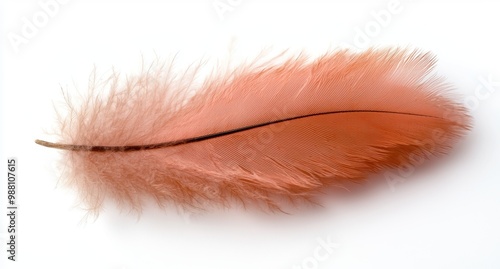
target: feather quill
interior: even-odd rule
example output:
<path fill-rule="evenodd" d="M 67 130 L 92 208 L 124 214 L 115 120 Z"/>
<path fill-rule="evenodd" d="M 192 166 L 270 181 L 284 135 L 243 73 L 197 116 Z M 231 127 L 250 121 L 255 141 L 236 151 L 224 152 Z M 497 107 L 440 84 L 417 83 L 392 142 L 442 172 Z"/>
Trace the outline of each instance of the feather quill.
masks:
<path fill-rule="evenodd" d="M 257 67 L 243 66 L 229 73 L 207 79 L 195 95 L 186 102 L 183 83 L 175 83 L 169 70 L 149 72 L 128 80 L 125 86 L 113 81 L 107 94 L 93 92 L 80 107 L 70 105 L 70 114 L 62 124 L 60 142 L 54 143 L 38 140 L 38 144 L 63 150 L 70 169 L 69 182 L 76 187 L 91 210 L 97 211 L 106 197 L 140 210 L 144 197 L 153 197 L 160 205 L 173 204 L 196 208 L 206 208 L 213 205 L 228 206 L 235 201 L 266 206 L 271 209 L 279 209 L 288 201 L 309 200 L 327 187 L 348 182 L 360 182 L 372 173 L 410 163 L 414 157 L 426 158 L 447 152 L 456 140 L 470 128 L 470 119 L 465 108 L 449 96 L 450 85 L 431 73 L 436 61 L 432 54 L 406 49 L 372 49 L 361 53 L 354 53 L 347 50 L 329 53 L 310 62 L 303 57 L 290 58 L 283 63 Z"/>

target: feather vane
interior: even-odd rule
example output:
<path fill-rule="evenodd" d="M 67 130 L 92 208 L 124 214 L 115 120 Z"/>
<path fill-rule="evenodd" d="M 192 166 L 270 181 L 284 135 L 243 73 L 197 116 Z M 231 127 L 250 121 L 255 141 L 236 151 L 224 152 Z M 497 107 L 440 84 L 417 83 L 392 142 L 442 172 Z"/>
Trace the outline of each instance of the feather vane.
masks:
<path fill-rule="evenodd" d="M 152 197 L 162 205 L 172 203 L 185 206 L 205 208 L 209 205 L 229 206 L 233 201 L 262 204 L 272 209 L 279 209 L 289 200 L 310 199 L 327 187 L 349 182 L 360 182 L 371 174 L 412 162 L 412 158 L 446 153 L 471 125 L 466 109 L 449 95 L 450 86 L 443 79 L 432 74 L 436 59 L 432 55 L 415 50 L 395 49 L 374 49 L 359 53 L 340 51 L 327 54 L 311 62 L 302 57 L 292 58 L 279 65 L 271 65 L 258 68 L 242 67 L 231 73 L 208 79 L 194 96 L 185 103 L 182 92 L 169 78 L 173 74 L 149 72 L 132 79 L 122 88 L 113 83 L 107 96 L 93 94 L 79 107 L 71 107 L 71 113 L 63 123 L 61 141 L 54 143 L 36 140 L 41 145 L 63 149 L 71 172 L 67 178 L 76 186 L 85 202 L 94 210 L 98 210 L 106 196 L 139 210 L 144 196 Z"/>

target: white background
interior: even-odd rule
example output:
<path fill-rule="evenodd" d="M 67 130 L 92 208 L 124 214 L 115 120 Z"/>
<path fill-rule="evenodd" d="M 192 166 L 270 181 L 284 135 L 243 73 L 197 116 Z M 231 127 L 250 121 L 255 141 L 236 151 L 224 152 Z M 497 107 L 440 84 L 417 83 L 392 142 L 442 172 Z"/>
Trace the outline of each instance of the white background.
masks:
<path fill-rule="evenodd" d="M 1 237 L 0 268 L 349 268 L 500 268 L 500 5 L 494 1 L 400 1 L 392 4 L 388 1 L 213 1 L 93 1 L 69 0 L 48 12 L 40 5 L 50 0 L 30 1 L 1 1 L 1 121 Z M 382 174 L 371 177 L 370 183 L 342 194 L 320 197 L 323 207 L 301 209 L 291 215 L 271 214 L 235 209 L 195 214 L 175 210 L 173 206 L 165 212 L 154 206 L 147 207 L 140 217 L 118 210 L 110 203 L 97 219 L 84 220 L 85 212 L 77 205 L 74 191 L 57 185 L 60 168 L 58 151 L 36 146 L 33 139 L 51 137 L 47 134 L 56 125 L 53 105 L 57 107 L 61 98 L 61 87 L 70 92 L 76 89 L 85 92 L 88 77 L 94 68 L 104 73 L 114 68 L 126 74 L 134 74 L 143 59 L 147 63 L 156 57 L 167 59 L 176 53 L 187 63 L 207 59 L 227 58 L 231 55 L 254 55 L 262 49 L 306 51 L 315 56 L 340 46 L 364 49 L 368 46 L 410 46 L 433 52 L 439 59 L 437 70 L 455 85 L 460 101 L 466 101 L 475 120 L 473 129 L 448 156 L 429 162 L 402 176 L 402 181 L 391 190 Z M 5 223 L 6 159 L 13 156 L 18 159 L 18 215 L 18 262 L 14 263 L 6 260 Z M 23 33 L 23 26 L 38 19 L 35 33 Z M 331 252 L 326 252 L 321 241 L 334 243 Z M 390 14 L 378 21 L 377 14 Z M 492 87 L 483 86 L 489 79 Z"/>

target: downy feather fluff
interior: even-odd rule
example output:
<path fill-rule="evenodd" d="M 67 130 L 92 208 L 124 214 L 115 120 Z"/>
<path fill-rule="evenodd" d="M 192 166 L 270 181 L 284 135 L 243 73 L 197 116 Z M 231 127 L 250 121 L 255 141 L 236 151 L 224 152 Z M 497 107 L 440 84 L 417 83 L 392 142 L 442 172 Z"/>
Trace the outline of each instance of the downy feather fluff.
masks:
<path fill-rule="evenodd" d="M 105 197 L 139 210 L 144 197 L 152 197 L 161 205 L 173 204 L 201 209 L 213 206 L 228 206 L 235 202 L 263 205 L 271 209 L 279 209 L 290 201 L 311 199 L 325 188 L 345 182 L 360 182 L 372 173 L 410 163 L 415 158 L 425 158 L 447 152 L 451 146 L 470 127 L 470 119 L 465 108 L 449 96 L 450 85 L 431 73 L 435 63 L 434 56 L 417 50 L 395 49 L 372 49 L 361 53 L 354 53 L 347 50 L 329 53 L 312 61 L 302 57 L 292 57 L 280 64 L 269 63 L 263 66 L 243 66 L 233 71 L 208 78 L 193 97 L 186 101 L 185 83 L 175 81 L 168 68 L 148 72 L 127 80 L 125 86 L 118 83 L 119 78 L 108 83 L 109 91 L 104 95 L 94 88 L 80 107 L 70 105 L 70 115 L 63 121 L 60 141 L 53 143 L 37 140 L 39 144 L 64 150 L 64 158 L 68 163 L 70 174 L 65 176 L 77 189 L 91 210 L 99 210 Z"/>

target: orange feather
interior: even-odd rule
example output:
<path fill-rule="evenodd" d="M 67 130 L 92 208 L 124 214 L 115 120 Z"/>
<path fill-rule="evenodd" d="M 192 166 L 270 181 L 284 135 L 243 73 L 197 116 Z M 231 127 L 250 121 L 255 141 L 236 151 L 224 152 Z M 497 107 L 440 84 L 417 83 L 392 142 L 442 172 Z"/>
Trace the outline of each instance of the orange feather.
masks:
<path fill-rule="evenodd" d="M 186 102 L 183 97 L 186 89 L 175 87 L 171 74 L 151 73 L 142 74 L 121 87 L 113 82 L 108 95 L 92 94 L 79 108 L 71 106 L 71 113 L 63 124 L 60 143 L 53 143 L 37 140 L 41 145 L 62 149 L 71 168 L 70 183 L 78 187 L 85 202 L 94 210 L 99 209 L 104 198 L 109 197 L 139 209 L 144 196 L 152 197 L 162 205 L 172 202 L 183 206 L 204 207 L 211 205 L 229 205 L 235 200 L 245 203 L 263 204 L 272 209 L 279 209 L 287 200 L 308 199 L 327 187 L 347 181 L 357 182 L 378 171 L 408 163 L 416 156 L 427 158 L 431 155 L 445 153 L 470 126 L 470 119 L 465 108 L 447 95 L 450 86 L 440 78 L 431 74 L 435 61 L 431 54 L 401 49 L 385 49 L 355 53 L 344 51 L 330 53 L 311 62 L 301 57 L 288 59 L 284 64 L 259 67 L 242 67 L 229 74 L 207 79 L 196 95 Z"/>

